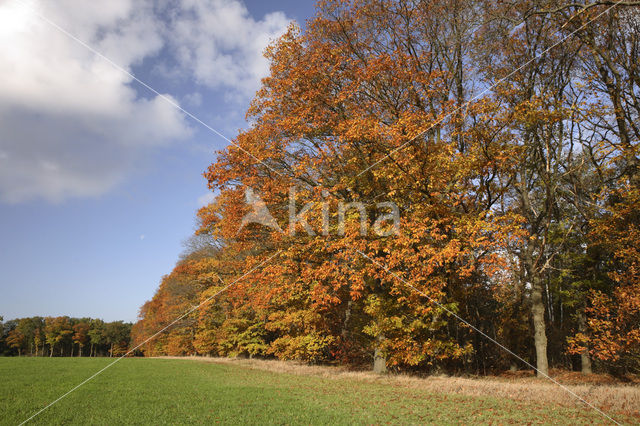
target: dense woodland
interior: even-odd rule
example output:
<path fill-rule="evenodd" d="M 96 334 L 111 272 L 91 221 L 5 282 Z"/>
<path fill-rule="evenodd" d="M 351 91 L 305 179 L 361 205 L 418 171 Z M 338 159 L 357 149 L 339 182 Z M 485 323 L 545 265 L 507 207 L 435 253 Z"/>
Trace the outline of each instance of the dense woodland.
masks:
<path fill-rule="evenodd" d="M 317 14 L 302 30 L 294 25 L 265 52 L 272 65 L 246 115 L 251 126 L 241 131 L 204 174 L 216 200 L 197 212 L 198 229 L 175 268 L 164 277 L 154 297 L 140 309 L 140 320 L 133 326 L 130 347 L 140 346 L 145 355 L 207 355 L 265 357 L 375 367 L 379 370 L 485 374 L 507 369 L 536 369 L 545 376 L 551 367 L 618 374 L 640 373 L 640 1 L 605 1 L 331 0 L 318 3 Z M 4 324 L 3 350 L 42 355 L 121 354 L 129 342 L 114 330 L 128 325 L 62 317 L 25 319 Z M 250 208 L 244 200 L 247 187 L 261 197 L 281 229 L 253 223 L 241 226 Z M 399 207 L 400 224 L 378 221 L 391 204 Z M 313 201 L 303 220 L 290 223 L 290 213 Z M 338 206 L 357 201 L 369 207 L 364 211 Z"/>
<path fill-rule="evenodd" d="M 217 199 L 198 212 L 199 229 L 173 271 L 163 279 L 154 297 L 141 308 L 140 320 L 133 328 L 133 340 L 138 344 L 197 304 L 203 303 L 160 336 L 143 344 L 144 354 L 249 356 L 359 365 L 418 372 L 487 373 L 507 369 L 530 369 L 529 362 L 544 376 L 550 367 L 621 374 L 640 372 L 640 175 L 638 155 L 640 135 L 640 2 L 561 1 L 366 0 L 358 1 L 323 1 L 304 31 L 294 25 L 265 52 L 272 66 L 246 115 L 250 124 L 204 173 Z M 257 224 L 239 227 L 249 208 L 245 202 L 246 187 L 258 193 L 283 231 Z M 399 206 L 401 221 L 398 232 L 383 238 L 371 230 L 381 212 L 381 201 Z M 315 235 L 308 235 L 301 221 L 288 228 L 291 188 L 295 188 L 295 213 L 308 201 L 316 202 L 305 216 Z M 339 212 L 339 202 L 361 201 L 370 207 L 364 213 L 355 209 Z M 513 356 L 488 339 L 494 339 L 522 359 Z M 321 213 L 328 209 L 330 220 L 323 223 Z M 370 232 L 360 235 L 361 219 Z"/>
<path fill-rule="evenodd" d="M 131 324 L 120 321 L 108 322 L 99 319 L 83 318 L 72 318 L 65 316 L 58 317 L 32 317 L 11 320 L 4 322 L 0 316 L 0 355 L 9 356 L 76 356 L 80 357 L 103 356 L 118 356 L 127 352 L 130 342 Z"/>
<path fill-rule="evenodd" d="M 640 178 L 637 159 L 640 134 L 640 3 L 531 1 L 514 2 L 437 0 L 427 1 L 324 1 L 304 32 L 294 26 L 266 51 L 272 68 L 246 115 L 253 125 L 241 133 L 204 174 L 217 200 L 198 212 L 200 227 L 188 251 L 162 283 L 151 301 L 143 305 L 133 338 L 139 343 L 193 306 L 205 302 L 164 334 L 142 346 L 146 354 L 191 354 L 269 357 L 378 366 L 403 370 L 481 373 L 528 366 L 487 339 L 492 338 L 546 375 L 551 367 L 624 374 L 640 370 Z M 239 228 L 247 208 L 243 198 L 246 186 L 258 191 L 281 227 L 286 229 L 290 188 L 295 187 L 298 205 L 315 200 L 306 217 L 316 234 L 282 232 L 257 224 Z M 393 201 L 401 210 L 400 232 L 387 237 L 358 233 L 362 218 L 371 230 L 377 203 Z M 374 210 L 342 212 L 347 226 L 338 230 L 338 202 L 361 201 Z M 320 210 L 329 209 L 331 222 L 322 222 Z"/>

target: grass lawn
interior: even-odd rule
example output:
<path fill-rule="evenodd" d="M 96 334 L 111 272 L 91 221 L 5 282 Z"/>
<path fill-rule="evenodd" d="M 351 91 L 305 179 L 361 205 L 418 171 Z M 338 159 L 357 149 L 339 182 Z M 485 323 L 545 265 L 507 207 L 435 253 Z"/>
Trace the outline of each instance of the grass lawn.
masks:
<path fill-rule="evenodd" d="M 604 418 L 591 409 L 571 408 L 485 397 L 442 394 L 399 386 L 370 383 L 364 381 L 303 376 L 257 370 L 238 366 L 180 360 L 158 359 L 123 359 L 35 418 L 31 423 L 42 424 L 207 424 L 213 423 L 290 424 L 363 424 L 394 423 L 410 424 L 437 423 L 536 423 L 589 424 L 606 422 Z M 112 361 L 107 358 L 23 358 L 0 358 L 0 424 L 18 424 Z M 616 416 L 617 420 L 630 422 L 634 419 Z"/>

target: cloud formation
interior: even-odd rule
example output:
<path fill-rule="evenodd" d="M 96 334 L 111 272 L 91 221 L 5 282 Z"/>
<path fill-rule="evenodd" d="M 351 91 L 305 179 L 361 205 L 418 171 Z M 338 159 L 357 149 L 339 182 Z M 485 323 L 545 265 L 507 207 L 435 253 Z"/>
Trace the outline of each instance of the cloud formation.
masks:
<path fill-rule="evenodd" d="M 142 98 L 132 86 L 131 78 L 35 15 L 30 8 L 54 22 L 129 71 L 149 58 L 164 60 L 160 52 L 169 52 L 183 74 L 208 87 L 248 93 L 257 87 L 268 66 L 261 54 L 269 39 L 279 34 L 288 23 L 282 14 L 267 15 L 263 21 L 254 21 L 239 0 L 189 0 L 167 2 L 163 0 L 112 0 L 96 5 L 85 0 L 27 1 L 3 0 L 0 4 L 0 42 L 3 46 L 0 66 L 0 200 L 13 203 L 42 198 L 54 202 L 74 197 L 99 196 L 122 182 L 147 150 L 189 137 L 191 130 L 185 116 L 163 99 L 149 94 Z M 188 100 L 195 105 L 199 98 L 195 90 Z"/>
<path fill-rule="evenodd" d="M 268 73 L 269 63 L 263 55 L 264 48 L 272 41 L 284 33 L 289 21 L 283 12 L 275 12 L 265 15 L 263 19 L 258 21 L 252 18 L 244 5 L 239 1 L 215 0 L 182 0 L 182 7 L 172 14 L 169 43 L 184 71 L 192 73 L 198 83 L 214 88 L 232 88 L 244 95 L 252 96 L 259 87 L 260 79 Z"/>

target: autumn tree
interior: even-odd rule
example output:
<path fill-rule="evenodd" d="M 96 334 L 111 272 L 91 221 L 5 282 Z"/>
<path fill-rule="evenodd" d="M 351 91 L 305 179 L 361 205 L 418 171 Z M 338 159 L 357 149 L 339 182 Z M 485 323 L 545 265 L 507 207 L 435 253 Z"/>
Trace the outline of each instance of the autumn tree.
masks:
<path fill-rule="evenodd" d="M 46 340 L 50 347 L 49 357 L 53 356 L 56 345 L 59 345 L 60 351 L 60 355 L 63 355 L 63 350 L 64 348 L 63 343 L 70 339 L 73 332 L 69 318 L 64 316 L 60 317 L 49 317 L 45 318 L 45 325 L 44 332 Z"/>
<path fill-rule="evenodd" d="M 600 368 L 608 363 L 633 365 L 636 327 L 634 231 L 624 236 L 607 225 L 634 229 L 638 104 L 636 9 L 599 2 L 530 1 L 507 3 L 456 1 L 333 1 L 322 1 L 303 33 L 295 24 L 266 50 L 271 68 L 247 113 L 250 124 L 204 173 L 216 200 L 198 212 L 199 227 L 196 238 L 141 311 L 133 332 L 135 344 L 144 343 L 144 354 L 266 356 L 315 362 L 373 363 L 377 369 L 488 371 L 518 366 L 518 357 L 547 376 L 550 366 L 574 366 L 567 349 L 580 355 L 583 372 L 590 372 L 592 355 Z M 273 217 L 260 225 L 246 220 L 256 201 Z M 517 358 L 497 351 L 486 335 L 513 350 Z M 183 313 L 200 304 L 200 309 L 182 317 Z M 160 336 L 148 339 L 173 322 Z M 616 304 L 625 310 L 613 315 Z"/>
<path fill-rule="evenodd" d="M 640 2 L 626 2 L 616 5 L 595 0 L 582 2 L 543 2 L 527 12 L 553 21 L 569 41 L 579 41 L 577 69 L 579 81 L 585 88 L 579 125 L 582 129 L 584 154 L 594 170 L 594 179 L 600 186 L 582 192 L 576 205 L 583 202 L 582 212 L 587 211 L 588 231 L 585 243 L 603 258 L 609 258 L 610 281 L 600 280 L 600 284 L 589 289 L 590 298 L 583 296 L 585 303 L 581 314 L 577 340 L 583 345 L 574 345 L 573 350 L 581 351 L 584 361 L 588 350 L 600 361 L 618 360 L 626 368 L 635 363 L 629 360 L 638 356 L 623 342 L 633 342 L 634 326 L 630 326 L 635 311 L 633 293 L 628 287 L 633 282 L 634 254 L 629 249 L 635 235 L 635 210 L 638 206 L 637 189 L 640 184 L 638 168 L 638 144 L 640 137 L 638 122 L 640 115 L 640 70 L 638 61 L 640 41 Z M 613 299 L 620 308 L 619 323 L 607 321 L 607 316 L 613 314 Z M 589 313 L 590 319 L 586 319 L 584 313 Z M 626 229 L 620 234 L 621 225 Z M 571 195 L 576 196 L 578 191 L 573 191 Z M 626 361 L 619 360 L 627 355 Z"/>
<path fill-rule="evenodd" d="M 11 320 L 6 322 L 3 328 L 3 341 L 11 342 L 11 346 L 7 345 L 6 355 L 19 355 L 28 354 L 32 356 L 45 356 L 45 351 L 48 344 L 48 353 L 51 358 L 55 354 L 72 356 L 76 354 L 74 346 L 78 345 L 78 355 L 83 356 L 84 347 L 91 342 L 90 356 L 95 356 L 109 352 L 113 342 L 113 354 L 120 354 L 129 347 L 131 324 L 120 321 L 106 323 L 100 319 L 61 317 L 42 317 L 36 316 Z"/>
<path fill-rule="evenodd" d="M 369 317 L 368 339 L 360 340 L 374 352 L 389 357 L 392 364 L 428 365 L 448 357 L 459 358 L 468 351 L 464 337 L 460 343 L 448 336 L 458 325 L 442 319 L 459 308 L 452 294 L 465 291 L 464 283 L 471 275 L 483 276 L 497 260 L 495 246 L 505 243 L 503 237 L 490 237 L 509 222 L 499 223 L 489 213 L 502 189 L 497 177 L 508 164 L 509 146 L 493 135 L 492 124 L 471 130 L 470 122 L 493 112 L 486 102 L 473 103 L 464 116 L 456 109 L 464 103 L 471 83 L 467 78 L 470 46 L 461 42 L 473 37 L 471 22 L 478 12 L 471 3 L 443 1 L 427 4 L 372 2 L 324 2 L 303 36 L 294 27 L 266 53 L 273 66 L 248 114 L 256 124 L 237 138 L 242 150 L 232 146 L 222 153 L 207 174 L 211 188 L 222 192 L 217 202 L 200 213 L 207 230 L 223 240 L 252 247 L 253 252 L 282 247 L 286 252 L 270 284 L 259 289 L 272 295 L 281 293 L 286 303 L 268 308 L 276 311 L 264 326 L 283 337 L 273 342 L 275 353 L 307 353 L 303 346 L 308 344 L 328 356 L 347 335 L 342 329 L 354 309 Z M 358 233 L 358 215 L 344 218 L 357 226 L 337 229 L 338 213 L 331 213 L 329 224 L 323 223 L 317 211 L 308 215 L 309 227 L 301 227 L 295 239 L 252 227 L 237 229 L 244 213 L 242 191 L 245 187 L 258 188 L 280 224 L 285 221 L 290 187 L 294 187 L 296 202 L 327 203 L 331 212 L 337 212 L 339 202 L 358 201 L 374 209 L 364 216 L 365 228 L 372 229 L 384 209 L 379 200 L 398 207 L 404 216 L 400 236 L 387 223 L 387 239 Z M 417 283 L 422 295 L 413 294 L 406 286 L 358 255 L 354 248 Z M 394 329 L 388 329 L 379 322 L 389 315 L 397 317 Z M 441 301 L 445 309 L 430 305 L 423 295 Z M 263 160 L 260 164 L 245 155 L 246 150 Z M 387 157 L 398 148 L 406 148 L 402 155 Z M 434 345 L 422 343 L 431 339 L 440 342 Z M 332 233 L 341 235 L 338 239 L 326 238 Z M 408 357 L 409 349 L 419 352 Z"/>
<path fill-rule="evenodd" d="M 91 346 L 90 349 L 90 356 L 96 356 L 97 352 L 98 346 L 102 345 L 105 341 L 104 333 L 105 333 L 105 322 L 99 319 L 95 319 L 90 322 L 90 327 L 88 332 L 87 332 Z"/>
<path fill-rule="evenodd" d="M 44 326 L 44 319 L 41 317 L 30 317 L 28 318 L 22 318 L 18 320 L 16 327 L 24 336 L 25 340 L 25 348 L 32 356 L 35 351 L 37 356 L 37 350 L 42 341 L 41 337 L 42 330 Z"/>
<path fill-rule="evenodd" d="M 79 322 L 73 326 L 74 333 L 73 336 L 73 343 L 78 345 L 78 356 L 82 357 L 82 352 L 85 345 L 90 341 L 89 334 L 88 334 L 91 327 L 89 321 L 82 320 L 84 321 Z"/>
<path fill-rule="evenodd" d="M 7 345 L 11 348 L 16 349 L 18 353 L 18 356 L 20 356 L 22 351 L 26 346 L 27 341 L 25 336 L 20 330 L 16 328 L 16 329 L 10 331 L 7 336 L 5 340 Z"/>
<path fill-rule="evenodd" d="M 607 263 L 607 270 L 610 281 L 599 287 L 591 290 L 585 326 L 570 340 L 572 352 L 581 353 L 588 351 L 600 362 L 608 366 L 612 372 L 619 374 L 640 371 L 640 297 L 640 253 L 637 242 L 640 238 L 640 218 L 638 214 L 640 203 L 640 191 L 628 183 L 613 194 L 605 214 L 594 222 L 593 237 L 595 246 L 611 254 Z"/>
<path fill-rule="evenodd" d="M 129 346 L 131 329 L 131 324 L 120 321 L 105 323 L 104 334 L 105 343 L 109 346 L 109 356 L 111 357 L 124 354 L 127 350 Z"/>

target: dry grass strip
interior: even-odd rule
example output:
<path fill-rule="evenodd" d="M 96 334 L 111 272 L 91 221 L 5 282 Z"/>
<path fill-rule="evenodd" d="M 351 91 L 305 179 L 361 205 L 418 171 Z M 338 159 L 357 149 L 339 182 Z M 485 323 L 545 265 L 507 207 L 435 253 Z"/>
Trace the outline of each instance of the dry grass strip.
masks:
<path fill-rule="evenodd" d="M 582 406 L 581 402 L 557 385 L 545 379 L 532 377 L 518 378 L 481 377 L 477 378 L 442 376 L 417 377 L 404 374 L 377 375 L 372 372 L 350 371 L 346 367 L 313 366 L 293 361 L 288 361 L 211 357 L 159 357 L 167 359 L 182 359 L 231 365 L 273 372 L 300 375 L 307 375 L 340 380 L 348 379 L 425 390 L 439 393 L 458 394 L 472 396 L 489 396 L 522 401 L 559 404 L 565 406 Z M 640 386 L 633 384 L 606 385 L 594 384 L 570 385 L 566 386 L 578 395 L 605 411 L 621 413 L 640 417 Z"/>

